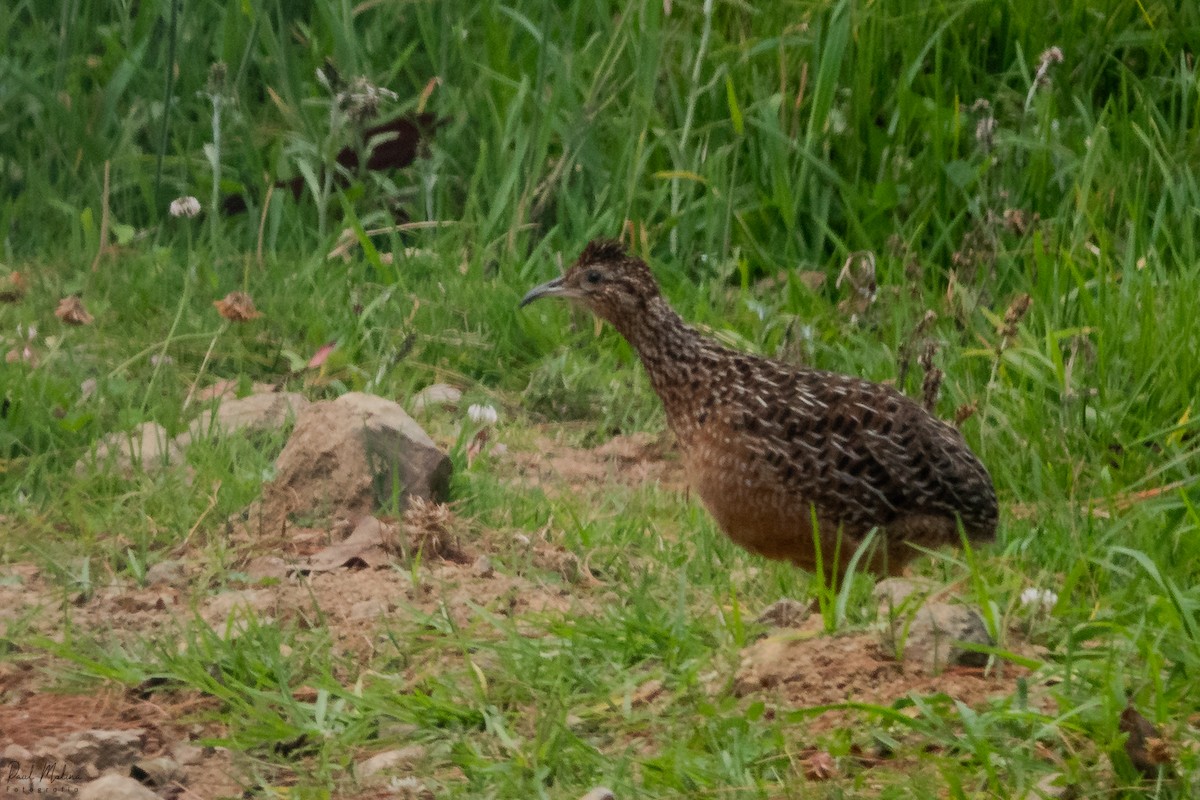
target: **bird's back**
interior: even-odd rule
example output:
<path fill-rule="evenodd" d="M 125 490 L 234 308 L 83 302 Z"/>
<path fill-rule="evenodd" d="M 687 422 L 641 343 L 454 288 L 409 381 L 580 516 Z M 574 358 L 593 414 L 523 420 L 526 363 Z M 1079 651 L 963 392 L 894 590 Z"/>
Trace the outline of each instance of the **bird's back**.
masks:
<path fill-rule="evenodd" d="M 853 377 L 796 366 L 736 352 L 706 342 L 698 357 L 700 382 L 660 392 L 697 490 L 727 534 L 749 549 L 811 568 L 815 561 L 811 523 L 815 515 L 821 539 L 840 552 L 843 563 L 872 528 L 881 527 L 888 542 L 876 571 L 894 572 L 917 552 L 909 544 L 931 547 L 958 541 L 958 520 L 970 537 L 983 540 L 994 536 L 998 512 L 992 480 L 959 432 L 892 388 Z"/>

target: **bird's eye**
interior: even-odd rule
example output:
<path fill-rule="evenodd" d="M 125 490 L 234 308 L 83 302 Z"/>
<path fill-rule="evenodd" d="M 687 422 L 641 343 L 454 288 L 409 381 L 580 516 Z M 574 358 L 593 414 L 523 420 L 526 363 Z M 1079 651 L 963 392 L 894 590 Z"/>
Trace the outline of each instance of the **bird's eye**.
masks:
<path fill-rule="evenodd" d="M 586 278 L 587 282 L 591 284 L 599 284 L 602 280 L 602 275 L 600 271 L 596 270 L 591 270 L 587 273 Z"/>

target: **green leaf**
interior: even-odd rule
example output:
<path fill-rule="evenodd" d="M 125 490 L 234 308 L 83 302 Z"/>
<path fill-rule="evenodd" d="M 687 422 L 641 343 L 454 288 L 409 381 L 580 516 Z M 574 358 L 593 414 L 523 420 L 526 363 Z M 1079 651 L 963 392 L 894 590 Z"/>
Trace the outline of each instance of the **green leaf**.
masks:
<path fill-rule="evenodd" d="M 733 80 L 731 74 L 727 72 L 725 76 L 726 97 L 730 115 L 733 125 L 735 134 L 740 137 L 744 135 L 744 123 L 743 116 L 738 103 Z"/>

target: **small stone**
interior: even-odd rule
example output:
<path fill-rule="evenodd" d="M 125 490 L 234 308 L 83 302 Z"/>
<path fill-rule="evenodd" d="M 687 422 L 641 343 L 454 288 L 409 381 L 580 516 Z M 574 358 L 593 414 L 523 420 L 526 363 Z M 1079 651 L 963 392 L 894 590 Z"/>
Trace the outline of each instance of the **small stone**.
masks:
<path fill-rule="evenodd" d="M 389 609 L 387 601 L 376 599 L 369 599 L 354 603 L 351 607 L 348 615 L 349 619 L 356 620 L 375 619 L 386 616 Z"/>
<path fill-rule="evenodd" d="M 245 589 L 222 592 L 210 598 L 201 614 L 220 636 L 233 638 L 241 634 L 247 627 L 247 617 L 256 618 L 262 623 L 272 618 L 268 614 L 276 599 L 271 592 L 265 589 Z"/>
<path fill-rule="evenodd" d="M 433 792 L 418 779 L 412 776 L 408 776 L 391 781 L 390 787 L 396 800 L 434 800 L 435 796 Z"/>
<path fill-rule="evenodd" d="M 311 403 L 304 396 L 294 392 L 264 392 L 233 399 L 221 399 L 215 409 L 202 412 L 189 426 L 187 432 L 180 434 L 175 441 L 181 447 L 187 447 L 192 441 L 243 431 L 252 434 L 281 430 Z"/>
<path fill-rule="evenodd" d="M 881 639 L 883 646 L 891 653 L 902 654 L 904 661 L 919 663 L 936 672 L 951 665 L 984 666 L 987 662 L 987 654 L 963 648 L 959 643 L 989 646 L 994 643 L 978 611 L 967 606 L 944 603 L 929 603 L 919 609 L 907 624 L 907 615 L 893 617 L 885 622 Z"/>
<path fill-rule="evenodd" d="M 519 546 L 527 548 L 531 545 L 531 539 L 525 534 L 518 533 L 513 536 L 513 541 Z"/>
<path fill-rule="evenodd" d="M 426 749 L 419 745 L 411 745 L 398 749 L 381 752 L 364 760 L 357 765 L 358 774 L 362 778 L 367 778 L 387 770 L 393 770 L 399 768 L 409 768 L 426 757 Z"/>
<path fill-rule="evenodd" d="M 187 577 L 185 565 L 182 561 L 174 560 L 166 560 L 155 563 L 145 572 L 145 581 L 148 586 L 166 586 L 181 587 L 187 583 Z"/>
<path fill-rule="evenodd" d="M 124 767 L 133 763 L 141 751 L 142 741 L 145 731 L 141 729 L 123 730 L 108 730 L 95 729 L 86 731 L 72 733 L 58 744 L 56 751 L 61 759 L 77 766 L 91 764 L 101 771 L 113 767 Z"/>
<path fill-rule="evenodd" d="M 593 788 L 580 798 L 580 800 L 615 800 L 615 795 L 610 789 L 601 786 Z"/>
<path fill-rule="evenodd" d="M 484 578 L 493 578 L 495 571 L 490 559 L 485 555 L 480 555 L 474 562 L 472 566 L 472 573 L 475 577 Z"/>
<path fill-rule="evenodd" d="M 204 758 L 204 749 L 187 742 L 178 742 L 170 750 L 172 756 L 180 765 L 189 766 L 195 765 L 201 763 Z"/>
<path fill-rule="evenodd" d="M 156 788 L 161 788 L 186 781 L 186 774 L 180 764 L 173 758 L 166 756 L 160 756 L 154 758 L 141 760 L 134 763 L 130 770 L 130 775 L 144 785 Z"/>
<path fill-rule="evenodd" d="M 799 627 L 812 613 L 811 606 L 789 598 L 782 598 L 769 605 L 758 617 L 756 622 L 777 627 Z"/>
<path fill-rule="evenodd" d="M 923 581 L 919 582 L 903 578 L 889 577 L 878 582 L 874 588 L 873 595 L 880 609 L 880 614 L 888 614 L 899 609 L 909 597 L 916 595 L 927 595 L 932 588 L 928 583 Z"/>
<path fill-rule="evenodd" d="M 1075 797 L 1074 793 L 1077 788 L 1068 781 L 1062 773 L 1055 772 L 1044 776 L 1036 782 L 1033 788 L 1024 795 L 1024 800 L 1055 800 L 1069 796 Z"/>
<path fill-rule="evenodd" d="M 284 580 L 288 575 L 289 565 L 282 557 L 271 555 L 263 555 L 252 559 L 246 566 L 244 571 L 254 582 L 261 582 L 267 580 Z"/>
<path fill-rule="evenodd" d="M 58 741 L 51 737 L 43 737 L 36 741 L 32 747 L 32 752 L 34 757 L 54 760 L 60 758 L 57 751 Z"/>
<path fill-rule="evenodd" d="M 158 795 L 132 778 L 114 774 L 109 774 L 88 783 L 81 788 L 78 795 L 78 800 L 161 800 Z"/>
<path fill-rule="evenodd" d="M 12 742 L 0 754 L 0 764 L 17 764 L 21 766 L 31 763 L 34 757 L 32 753 L 27 749 Z"/>
<path fill-rule="evenodd" d="M 74 468 L 76 475 L 85 475 L 95 467 L 102 470 L 114 467 L 124 478 L 131 478 L 136 471 L 151 472 L 183 463 L 183 453 L 167 433 L 166 429 L 157 423 L 146 422 L 129 431 L 110 434 L 99 441 L 93 454 L 86 455 L 78 460 Z"/>
<path fill-rule="evenodd" d="M 433 384 L 420 391 L 412 400 L 410 406 L 414 413 L 420 413 L 436 406 L 452 408 L 458 404 L 463 396 L 461 390 L 446 384 Z"/>

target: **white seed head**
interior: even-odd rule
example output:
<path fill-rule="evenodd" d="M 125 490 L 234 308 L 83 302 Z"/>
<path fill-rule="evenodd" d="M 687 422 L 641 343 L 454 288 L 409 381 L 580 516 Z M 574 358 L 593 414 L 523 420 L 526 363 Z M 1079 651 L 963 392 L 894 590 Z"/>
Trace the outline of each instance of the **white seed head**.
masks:
<path fill-rule="evenodd" d="M 1020 598 L 1021 605 L 1024 607 L 1034 607 L 1035 609 L 1048 610 L 1054 606 L 1058 600 L 1058 595 L 1051 590 L 1034 587 L 1029 587 L 1022 591 Z"/>
<path fill-rule="evenodd" d="M 477 424 L 484 425 L 493 425 L 497 423 L 498 419 L 498 412 L 492 405 L 472 404 L 468 409 L 468 416 L 471 421 Z"/>
<path fill-rule="evenodd" d="M 190 196 L 183 196 L 172 201 L 169 207 L 169 212 L 172 217 L 184 217 L 191 218 L 197 216 L 201 210 L 201 206 L 200 202 L 196 197 Z"/>

